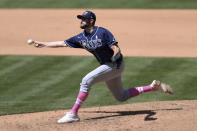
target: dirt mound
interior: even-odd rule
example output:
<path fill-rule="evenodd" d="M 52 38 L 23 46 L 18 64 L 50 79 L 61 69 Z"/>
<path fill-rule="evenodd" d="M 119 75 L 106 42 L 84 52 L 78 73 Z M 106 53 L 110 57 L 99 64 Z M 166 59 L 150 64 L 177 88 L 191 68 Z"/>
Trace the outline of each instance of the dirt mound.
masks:
<path fill-rule="evenodd" d="M 0 117 L 0 124 L 1 130 L 25 130 L 43 130 L 56 131 L 64 130 L 85 131 L 90 130 L 88 131 L 101 130 L 117 130 L 117 131 L 121 130 L 154 131 L 197 131 L 197 100 L 193 100 L 191 101 L 186 101 L 154 102 L 142 103 L 122 105 L 114 106 L 110 106 L 90 108 L 82 108 L 79 113 L 81 120 L 80 122 L 65 124 L 57 124 L 56 122 L 59 118 L 63 116 L 65 111 L 55 111 L 35 113 L 24 114 L 10 115 Z"/>

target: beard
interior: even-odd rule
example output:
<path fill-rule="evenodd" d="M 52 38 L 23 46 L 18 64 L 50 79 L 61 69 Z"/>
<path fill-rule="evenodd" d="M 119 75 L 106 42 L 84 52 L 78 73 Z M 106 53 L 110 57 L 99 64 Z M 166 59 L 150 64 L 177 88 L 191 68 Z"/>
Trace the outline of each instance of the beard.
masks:
<path fill-rule="evenodd" d="M 86 24 L 82 25 L 80 25 L 81 30 L 82 29 L 85 29 L 91 27 L 91 25 L 90 21 L 87 21 Z"/>
<path fill-rule="evenodd" d="M 80 28 L 83 29 L 87 28 L 88 27 L 87 23 L 86 25 L 81 25 Z"/>

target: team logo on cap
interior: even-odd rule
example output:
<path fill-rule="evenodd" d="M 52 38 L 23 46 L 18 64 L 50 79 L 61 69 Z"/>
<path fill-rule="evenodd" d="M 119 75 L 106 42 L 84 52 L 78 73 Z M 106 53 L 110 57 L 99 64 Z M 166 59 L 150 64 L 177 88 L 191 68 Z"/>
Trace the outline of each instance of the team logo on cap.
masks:
<path fill-rule="evenodd" d="M 89 12 L 86 11 L 82 14 L 85 15 Z"/>

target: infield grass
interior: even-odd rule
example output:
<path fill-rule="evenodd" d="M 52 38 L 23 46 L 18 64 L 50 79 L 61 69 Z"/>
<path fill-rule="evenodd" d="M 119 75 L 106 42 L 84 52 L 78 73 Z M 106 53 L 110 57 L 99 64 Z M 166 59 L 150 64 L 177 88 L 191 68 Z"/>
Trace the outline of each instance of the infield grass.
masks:
<path fill-rule="evenodd" d="M 0 8 L 117 8 L 115 9 L 119 8 L 124 9 L 126 8 L 131 9 L 129 8 L 136 9 L 197 9 L 197 1 L 195 0 L 0 0 Z"/>
<path fill-rule="evenodd" d="M 87 73 L 96 68 L 98 64 L 94 58 L 90 56 L 85 56 L 81 57 L 77 56 L 26 56 L 0 55 L 0 115 L 19 113 L 34 112 L 64 109 L 68 109 L 72 107 L 78 93 L 81 80 Z M 105 84 L 101 83 L 93 86 L 89 96 L 83 107 L 111 105 L 140 102 L 174 100 L 188 100 L 197 99 L 197 65 L 197 58 L 159 58 L 137 57 L 125 57 L 125 62 L 126 66 L 122 77 L 125 88 L 150 84 L 154 79 L 158 79 L 169 84 L 173 87 L 175 94 L 172 96 L 155 92 L 156 93 L 146 93 L 129 100 L 126 102 L 122 103 L 115 101 Z"/>

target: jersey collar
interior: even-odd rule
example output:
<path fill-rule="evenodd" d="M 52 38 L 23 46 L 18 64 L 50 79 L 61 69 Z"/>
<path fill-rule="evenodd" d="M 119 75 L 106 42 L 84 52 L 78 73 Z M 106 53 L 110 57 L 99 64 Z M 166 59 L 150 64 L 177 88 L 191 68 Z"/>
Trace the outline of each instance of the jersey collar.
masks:
<path fill-rule="evenodd" d="M 89 34 L 85 33 L 85 29 L 83 33 L 84 35 L 84 36 L 88 37 L 86 36 L 93 36 L 95 33 L 98 27 L 96 26 L 94 26 L 93 32 Z"/>

